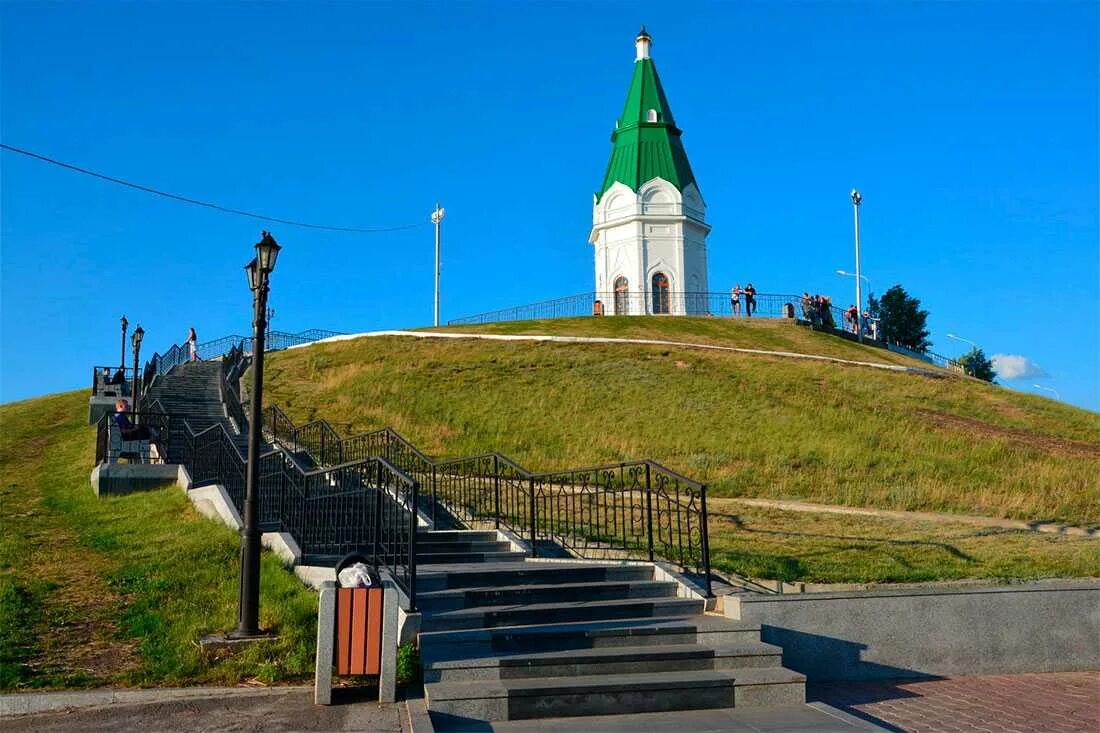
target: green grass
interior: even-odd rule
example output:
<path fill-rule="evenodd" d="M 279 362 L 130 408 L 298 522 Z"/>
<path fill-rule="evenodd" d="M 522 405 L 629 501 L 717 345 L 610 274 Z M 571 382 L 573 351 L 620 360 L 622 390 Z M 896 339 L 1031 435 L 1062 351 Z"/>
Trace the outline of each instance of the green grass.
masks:
<path fill-rule="evenodd" d="M 197 514 L 176 486 L 122 497 L 96 498 L 88 482 L 93 459 L 94 429 L 86 425 L 87 393 L 80 391 L 0 406 L 0 519 L 0 690 L 102 685 L 141 686 L 238 683 L 253 680 L 269 683 L 300 680 L 312 674 L 316 621 L 316 597 L 266 552 L 262 564 L 261 625 L 277 630 L 279 639 L 226 657 L 203 656 L 196 643 L 203 634 L 233 629 L 236 621 L 238 534 Z"/>
<path fill-rule="evenodd" d="M 689 317 L 630 317 L 568 318 L 505 322 L 423 329 L 445 332 L 517 335 L 551 335 L 662 340 L 818 355 L 857 361 L 935 368 L 930 364 L 882 349 L 864 345 L 778 319 L 744 319 Z"/>
<path fill-rule="evenodd" d="M 448 457 L 498 449 L 532 470 L 548 470 L 647 457 L 709 484 L 710 496 L 761 496 L 893 509 L 938 511 L 1083 524 L 1100 523 L 1100 416 L 1053 401 L 962 378 L 936 379 L 842 364 L 664 346 L 569 344 L 381 337 L 333 343 L 273 354 L 268 363 L 266 398 L 300 421 L 322 416 L 347 433 L 391 425 L 428 454 Z M 656 317 L 587 319 L 492 325 L 484 330 L 578 333 L 582 335 L 637 336 L 869 358 L 884 352 L 780 322 Z"/>
<path fill-rule="evenodd" d="M 1100 577 L 1100 540 L 1044 534 L 1021 530 L 976 527 L 963 524 L 774 510 L 739 505 L 730 500 L 715 499 L 711 502 L 709 527 L 712 564 L 717 568 L 750 577 L 814 583 L 908 583 L 970 579 L 1014 580 L 1059 577 Z"/>

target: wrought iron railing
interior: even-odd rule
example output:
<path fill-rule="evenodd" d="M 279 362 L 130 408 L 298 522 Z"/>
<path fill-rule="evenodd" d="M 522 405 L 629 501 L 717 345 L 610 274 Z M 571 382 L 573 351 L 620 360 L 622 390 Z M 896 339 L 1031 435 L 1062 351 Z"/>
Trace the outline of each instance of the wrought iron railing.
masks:
<path fill-rule="evenodd" d="M 221 361 L 221 365 L 219 386 L 222 402 L 226 407 L 228 416 L 232 419 L 241 433 L 246 433 L 248 425 L 240 393 L 240 380 L 248 364 L 242 346 L 237 345 L 230 348 Z"/>
<path fill-rule="evenodd" d="M 735 299 L 729 292 L 685 292 L 661 290 L 649 291 L 590 292 L 449 320 L 448 325 L 477 324 L 504 321 L 544 319 L 598 315 L 680 315 L 794 318 L 800 296 L 786 294 L 756 293 L 751 301 L 745 294 Z"/>
<path fill-rule="evenodd" d="M 381 456 L 419 484 L 418 508 L 436 524 L 442 512 L 465 527 L 483 523 L 509 530 L 529 542 L 535 555 L 540 541 L 552 541 L 579 557 L 591 559 L 632 558 L 667 561 L 701 574 L 710 595 L 710 568 L 705 485 L 676 473 L 650 460 L 546 473 L 533 473 L 498 452 L 451 459 L 434 459 L 425 455 L 389 427 L 341 439 L 336 431 L 323 419 L 297 426 L 281 409 L 270 405 L 264 412 L 270 438 L 292 452 L 307 452 L 322 466 L 360 456 Z"/>
<path fill-rule="evenodd" d="M 327 338 L 344 334 L 340 332 L 318 329 L 311 329 L 297 333 L 268 330 L 265 335 L 265 352 L 281 350 L 294 346 L 310 343 Z M 205 359 L 216 358 L 228 352 L 231 348 L 239 346 L 247 353 L 252 353 L 252 336 L 230 335 L 213 340 L 201 343 L 197 345 L 196 349 L 199 356 Z"/>
<path fill-rule="evenodd" d="M 132 460 L 148 460 L 155 459 L 161 462 L 172 462 L 181 432 L 181 420 L 178 416 L 165 413 L 158 403 L 152 410 L 147 408 L 137 412 L 129 411 L 123 413 L 111 412 L 102 415 L 96 424 L 96 464 L 115 463 L 121 458 L 127 456 Z M 132 433 L 125 433 L 118 423 L 120 413 L 124 416 L 132 428 Z"/>
<path fill-rule="evenodd" d="M 584 293 L 450 320 L 447 325 L 470 325 L 497 322 L 590 316 L 635 315 L 684 315 L 751 318 L 789 318 L 808 323 L 814 328 L 834 333 L 857 334 L 856 328 L 862 328 L 864 341 L 904 353 L 941 367 L 962 373 L 964 369 L 957 361 L 930 351 L 912 351 L 884 339 L 878 319 L 860 318 L 858 325 L 849 319 L 847 311 L 828 302 L 817 304 L 806 295 L 757 293 L 750 302 L 747 296 L 734 297 L 732 293 L 652 291 L 648 292 L 620 291 Z"/>
<path fill-rule="evenodd" d="M 416 607 L 415 573 L 416 507 L 418 500 L 418 483 L 384 458 L 375 456 L 317 468 L 304 465 L 291 449 L 278 445 L 259 457 L 260 529 L 289 532 L 304 555 L 333 557 L 351 552 L 363 552 L 375 565 L 388 567 Z M 219 483 L 238 510 L 243 512 L 246 486 L 246 460 L 234 438 L 220 422 L 196 433 L 185 423 L 186 432 L 179 462 L 185 465 L 194 487 Z"/>

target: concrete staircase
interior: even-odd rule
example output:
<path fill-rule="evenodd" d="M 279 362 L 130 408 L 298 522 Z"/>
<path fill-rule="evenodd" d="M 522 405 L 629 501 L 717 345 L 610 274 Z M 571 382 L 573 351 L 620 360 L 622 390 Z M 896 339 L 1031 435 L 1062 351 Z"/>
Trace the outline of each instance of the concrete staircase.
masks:
<path fill-rule="evenodd" d="M 428 549 L 420 557 L 440 559 L 417 567 L 418 603 L 423 615 L 419 637 L 428 710 L 439 727 L 472 722 L 773 705 L 804 704 L 804 676 L 781 667 L 781 649 L 760 641 L 760 626 L 704 614 L 703 600 L 678 596 L 678 583 L 655 579 L 652 565 L 525 561 L 502 548 L 495 532 L 422 532 L 417 544 Z"/>
<path fill-rule="evenodd" d="M 180 364 L 157 379 L 144 399 L 148 403 L 158 399 L 167 414 L 182 416 L 196 433 L 216 424 L 223 425 L 243 455 L 247 455 L 247 433 L 243 430 L 244 426 L 236 426 L 228 417 L 220 393 L 221 361 L 200 361 Z"/>

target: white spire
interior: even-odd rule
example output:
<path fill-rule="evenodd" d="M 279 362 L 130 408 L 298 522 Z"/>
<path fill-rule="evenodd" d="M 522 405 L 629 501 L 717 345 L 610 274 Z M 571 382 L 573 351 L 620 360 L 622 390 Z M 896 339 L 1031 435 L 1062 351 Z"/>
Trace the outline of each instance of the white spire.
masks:
<path fill-rule="evenodd" d="M 650 48 L 652 40 L 646 30 L 643 24 L 636 38 L 636 60 L 650 59 Z"/>

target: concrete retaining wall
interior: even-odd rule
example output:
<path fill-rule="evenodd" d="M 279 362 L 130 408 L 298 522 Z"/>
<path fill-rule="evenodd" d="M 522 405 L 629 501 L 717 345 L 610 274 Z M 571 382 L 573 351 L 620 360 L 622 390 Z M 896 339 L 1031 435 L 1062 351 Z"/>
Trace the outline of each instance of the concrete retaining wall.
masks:
<path fill-rule="evenodd" d="M 726 616 L 762 623 L 762 640 L 783 647 L 783 665 L 806 675 L 812 681 L 892 679 L 960 675 L 1093 670 L 1100 669 L 1100 581 L 1053 581 L 994 587 L 920 588 L 892 591 L 756 596 L 726 599 Z"/>

